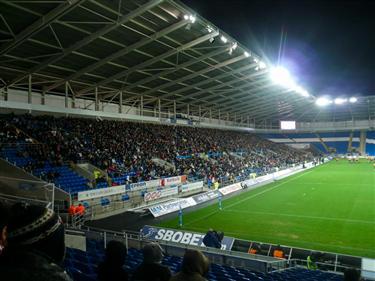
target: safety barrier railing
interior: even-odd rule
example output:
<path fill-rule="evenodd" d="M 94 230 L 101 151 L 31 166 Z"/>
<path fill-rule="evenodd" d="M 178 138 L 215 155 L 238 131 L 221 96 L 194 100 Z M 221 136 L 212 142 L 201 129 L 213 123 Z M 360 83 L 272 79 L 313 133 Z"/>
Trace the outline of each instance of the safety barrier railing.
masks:
<path fill-rule="evenodd" d="M 165 254 L 175 256 L 183 256 L 187 248 L 188 249 L 193 249 L 201 251 L 214 263 L 246 268 L 257 271 L 266 273 L 281 270 L 287 268 L 288 264 L 287 260 L 282 260 L 260 255 L 251 255 L 244 253 L 234 251 L 230 251 L 213 248 L 197 246 L 186 244 L 182 244 L 169 241 L 159 241 L 158 243 L 163 247 Z M 112 240 L 116 240 L 121 241 L 128 247 L 139 249 L 151 241 L 142 236 L 137 232 L 133 232 L 129 231 L 119 232 L 102 230 L 97 228 L 84 227 L 80 230 L 86 233 L 85 234 L 87 239 L 94 240 L 103 243 L 103 248 L 105 248 L 107 243 Z"/>

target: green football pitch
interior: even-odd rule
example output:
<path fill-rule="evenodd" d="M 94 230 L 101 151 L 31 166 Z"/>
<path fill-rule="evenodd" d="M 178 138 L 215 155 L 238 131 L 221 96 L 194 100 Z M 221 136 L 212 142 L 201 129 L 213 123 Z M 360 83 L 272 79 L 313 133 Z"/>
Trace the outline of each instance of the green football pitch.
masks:
<path fill-rule="evenodd" d="M 375 258 L 375 168 L 364 160 L 359 163 L 350 164 L 345 160 L 339 160 L 338 162 L 334 161 L 283 179 L 222 201 L 223 210 L 219 210 L 217 202 L 207 207 L 183 215 L 183 229 L 201 232 L 205 232 L 210 228 L 222 231 L 228 236 L 249 240 L 279 244 L 304 248 Z M 161 222 L 160 226 L 172 228 L 177 228 L 178 218 Z"/>

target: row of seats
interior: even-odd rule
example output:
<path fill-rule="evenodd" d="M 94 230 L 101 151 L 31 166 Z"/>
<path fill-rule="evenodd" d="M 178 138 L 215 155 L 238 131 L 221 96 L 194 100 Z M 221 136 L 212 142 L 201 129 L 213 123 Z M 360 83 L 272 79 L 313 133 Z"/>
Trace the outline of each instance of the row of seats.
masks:
<path fill-rule="evenodd" d="M 317 270 L 313 271 L 301 268 L 295 268 L 267 274 L 253 271 L 247 269 L 217 264 L 211 264 L 207 279 L 211 281 L 293 281 L 305 280 L 306 281 L 342 281 L 342 276 L 335 274 Z M 68 248 L 66 256 L 65 265 L 67 271 L 75 281 L 92 281 L 96 280 L 97 265 L 104 259 L 104 251 L 102 243 L 91 240 L 87 242 L 87 252 L 81 251 L 76 249 Z M 130 248 L 128 252 L 128 256 L 125 265 L 127 272 L 131 275 L 137 267 L 141 264 L 143 259 L 142 251 Z M 162 263 L 170 268 L 173 273 L 178 273 L 183 258 L 179 257 L 166 255 L 163 259 Z"/>
<path fill-rule="evenodd" d="M 55 172 L 60 173 L 58 177 L 54 179 L 54 182 L 57 186 L 70 193 L 75 193 L 86 190 L 89 186 L 87 184 L 89 180 L 79 175 L 71 169 L 68 166 L 64 165 L 60 167 L 56 167 L 48 165 L 46 167 L 34 170 L 35 175 L 39 176 L 43 173 L 47 174 L 49 172 Z"/>
<path fill-rule="evenodd" d="M 71 193 L 75 193 L 89 189 L 88 188 L 88 179 L 85 178 L 79 175 L 71 169 L 67 165 L 59 166 L 54 166 L 47 162 L 43 168 L 37 168 L 32 171 L 33 175 L 41 178 L 43 174 L 46 175 L 51 172 L 58 173 L 58 177 L 53 180 L 56 186 L 66 191 Z M 29 157 L 18 156 L 18 152 L 20 151 L 20 147 L 8 147 L 2 149 L 0 153 L 0 157 L 7 159 L 7 161 L 17 166 L 22 168 L 26 167 L 29 163 L 35 163 L 35 160 L 33 158 Z M 108 187 L 106 185 L 101 187 Z"/>
<path fill-rule="evenodd" d="M 7 161 L 19 167 L 24 167 L 29 163 L 35 161 L 30 157 L 28 157 L 18 156 L 18 149 L 16 148 L 10 147 L 8 148 L 3 148 L 0 152 L 0 157 L 1 157 L 8 160 Z"/>

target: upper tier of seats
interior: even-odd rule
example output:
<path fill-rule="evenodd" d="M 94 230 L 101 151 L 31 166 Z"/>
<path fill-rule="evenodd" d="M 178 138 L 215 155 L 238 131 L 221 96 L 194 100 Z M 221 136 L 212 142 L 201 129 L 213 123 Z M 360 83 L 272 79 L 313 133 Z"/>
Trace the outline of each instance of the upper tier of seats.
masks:
<path fill-rule="evenodd" d="M 211 281 L 250 281 L 254 280 L 259 281 L 297 281 L 301 280 L 308 281 L 342 281 L 342 276 L 317 270 L 312 271 L 300 268 L 296 268 L 268 274 L 252 271 L 247 269 L 230 266 L 215 264 L 211 264 L 207 279 Z M 97 265 L 104 259 L 104 251 L 101 243 L 89 240 L 87 244 L 87 252 L 75 249 L 68 248 L 65 261 L 65 268 L 75 281 L 92 281 L 96 280 Z M 141 263 L 143 259 L 142 251 L 130 248 L 128 252 L 128 256 L 126 261 L 125 268 L 131 276 L 134 271 Z M 180 269 L 180 265 L 182 261 L 182 257 L 170 256 L 166 255 L 163 259 L 162 263 L 170 268 L 173 273 L 177 273 Z"/>
<path fill-rule="evenodd" d="M 41 171 L 35 169 L 33 162 L 41 163 L 39 168 L 43 168 L 45 163 L 49 163 L 50 167 L 62 167 L 68 162 L 85 161 L 107 171 L 117 184 L 136 182 L 162 177 L 186 174 L 190 177 L 208 180 L 238 180 L 248 176 L 252 172 L 265 173 L 276 167 L 280 168 L 307 160 L 311 160 L 312 155 L 304 151 L 299 151 L 284 145 L 274 143 L 249 133 L 189 127 L 155 125 L 149 124 L 124 122 L 107 120 L 101 121 L 90 119 L 68 118 L 56 118 L 49 116 L 42 116 L 34 117 L 29 115 L 13 116 L 0 116 L 2 124 L 0 131 L 1 143 L 33 143 L 16 149 L 11 156 L 9 150 L 3 149 L 3 157 L 18 156 L 15 162 L 39 175 Z M 176 169 L 171 169 L 156 164 L 153 158 L 158 158 L 171 164 Z M 77 178 L 74 182 L 82 184 L 77 190 L 81 190 L 83 186 L 83 180 Z M 73 190 L 67 183 L 64 188 L 68 190 Z M 63 185 L 59 178 L 58 183 Z"/>
<path fill-rule="evenodd" d="M 348 132 L 341 132 L 307 133 L 297 133 L 263 134 L 262 136 L 268 139 L 279 143 L 288 144 L 309 144 L 313 147 L 324 153 L 331 152 L 333 148 L 337 154 L 346 154 L 356 148 L 358 151 L 360 144 L 360 131 L 351 132 L 347 131 Z M 373 145 L 375 142 L 375 131 L 367 131 L 366 134 L 366 147 L 365 145 L 366 154 L 375 155 Z M 349 146 L 351 140 L 351 150 Z M 325 150 L 328 146 L 329 151 Z M 324 146 L 322 143 L 323 140 Z"/>

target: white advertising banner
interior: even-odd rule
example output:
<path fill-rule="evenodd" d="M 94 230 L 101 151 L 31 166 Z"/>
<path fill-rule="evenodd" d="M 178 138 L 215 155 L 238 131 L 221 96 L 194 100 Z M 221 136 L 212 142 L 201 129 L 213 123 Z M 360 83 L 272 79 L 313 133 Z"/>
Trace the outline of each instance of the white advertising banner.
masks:
<path fill-rule="evenodd" d="M 196 205 L 196 203 L 194 199 L 190 197 L 189 198 L 185 198 L 176 200 L 171 202 L 164 203 L 153 206 L 149 208 L 150 211 L 154 217 L 158 217 L 163 215 L 177 211 L 181 208 L 182 209 Z"/>
<path fill-rule="evenodd" d="M 133 191 L 145 189 L 143 188 L 146 188 L 146 182 L 140 182 L 136 183 L 128 184 L 128 188 Z"/>
<path fill-rule="evenodd" d="M 178 194 L 178 188 L 176 187 L 172 187 L 174 188 L 169 188 L 161 190 L 151 191 L 153 192 L 147 192 L 144 196 L 144 201 L 146 202 L 155 200 L 160 198 L 169 196 Z"/>
<path fill-rule="evenodd" d="M 224 195 L 226 195 L 239 190 L 242 189 L 241 184 L 239 183 L 234 183 L 236 184 L 229 185 L 219 189 L 219 192 L 223 194 Z"/>
<path fill-rule="evenodd" d="M 203 186 L 203 181 L 198 181 L 200 182 L 197 182 L 181 185 L 181 192 L 186 192 L 202 188 Z"/>
<path fill-rule="evenodd" d="M 111 195 L 120 194 L 125 192 L 125 185 L 120 185 L 122 186 L 117 186 L 105 188 L 90 190 L 79 192 L 78 193 L 78 201 L 80 201 L 97 198 Z"/>
<path fill-rule="evenodd" d="M 157 180 L 153 180 L 147 181 L 145 183 L 147 188 L 152 188 L 160 186 L 160 181 L 158 178 Z"/>
<path fill-rule="evenodd" d="M 181 177 L 179 176 L 174 176 L 176 177 L 165 178 L 160 180 L 161 184 L 161 186 L 165 186 L 176 185 L 181 183 Z"/>

